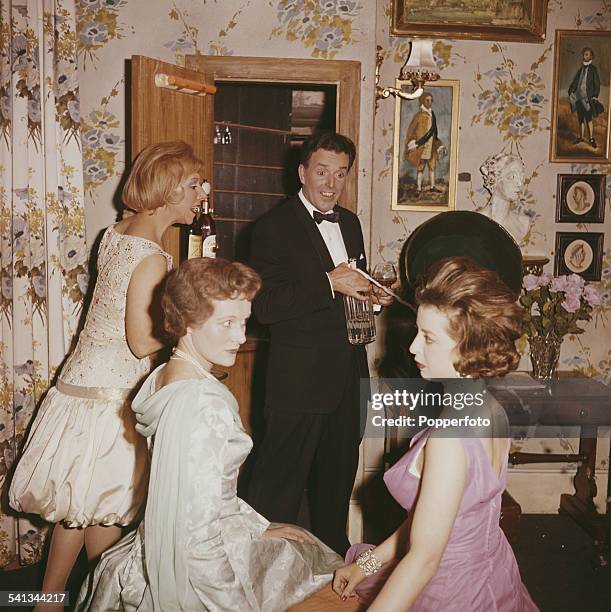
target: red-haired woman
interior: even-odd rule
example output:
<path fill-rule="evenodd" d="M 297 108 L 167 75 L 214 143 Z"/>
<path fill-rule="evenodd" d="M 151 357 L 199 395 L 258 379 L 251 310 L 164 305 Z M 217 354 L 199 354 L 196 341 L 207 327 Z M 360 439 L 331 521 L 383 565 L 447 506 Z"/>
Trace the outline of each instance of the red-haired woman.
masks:
<path fill-rule="evenodd" d="M 306 531 L 291 525 L 273 525 L 237 496 L 238 470 L 253 446 L 242 426 L 235 397 L 210 373 L 213 366 L 232 367 L 239 347 L 245 340 L 245 325 L 251 311 L 251 301 L 260 285 L 259 275 L 247 266 L 219 259 L 190 259 L 169 275 L 162 298 L 165 331 L 177 345 L 168 363 L 156 369 L 145 382 L 131 405 L 137 417 L 139 433 L 153 440 L 150 482 L 144 520 L 137 531 L 128 535 L 102 556 L 88 592 L 85 588 L 76 609 L 91 612 L 118 610 L 175 611 L 179 610 L 276 611 L 288 609 L 331 581 L 334 569 L 343 563 L 340 557 Z"/>

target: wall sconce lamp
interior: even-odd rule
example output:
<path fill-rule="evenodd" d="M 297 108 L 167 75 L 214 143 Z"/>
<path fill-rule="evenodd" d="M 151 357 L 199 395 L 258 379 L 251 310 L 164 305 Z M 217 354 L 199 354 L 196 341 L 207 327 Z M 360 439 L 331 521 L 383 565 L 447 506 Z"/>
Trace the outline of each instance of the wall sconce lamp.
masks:
<path fill-rule="evenodd" d="M 440 75 L 436 72 L 437 67 L 433 58 L 432 41 L 418 39 L 411 42 L 409 55 L 400 71 L 399 79 L 410 82 L 412 87 L 407 89 L 392 87 L 384 87 L 379 84 L 380 76 L 380 69 L 383 62 L 382 47 L 378 45 L 376 55 L 375 84 L 376 108 L 379 99 L 393 96 L 409 100 L 421 97 L 425 83 L 438 80 Z"/>

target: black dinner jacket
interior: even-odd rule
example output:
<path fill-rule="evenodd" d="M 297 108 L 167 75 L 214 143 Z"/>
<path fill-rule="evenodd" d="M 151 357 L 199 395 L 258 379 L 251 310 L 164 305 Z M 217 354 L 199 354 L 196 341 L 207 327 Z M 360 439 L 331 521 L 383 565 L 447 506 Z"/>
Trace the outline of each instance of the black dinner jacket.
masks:
<path fill-rule="evenodd" d="M 295 196 L 267 213 L 254 224 L 252 239 L 251 264 L 262 276 L 262 288 L 253 301 L 253 308 L 256 318 L 270 328 L 271 340 L 267 374 L 266 409 L 271 410 L 317 413 L 329 413 L 337 407 L 347 384 L 358 384 L 354 371 L 355 358 L 358 365 L 358 376 L 368 377 L 365 347 L 356 347 L 348 343 L 342 294 L 333 295 L 326 272 L 333 270 L 335 266 L 314 220 L 299 198 Z M 340 216 L 339 224 L 349 258 L 355 258 L 359 267 L 364 270 L 366 266 L 362 231 L 357 215 L 337 205 Z"/>
<path fill-rule="evenodd" d="M 592 98 L 597 98 L 600 92 L 600 79 L 597 67 L 590 63 L 586 79 L 586 93 L 590 102 L 591 102 Z M 577 91 L 582 70 L 586 67 L 582 65 L 577 71 L 568 89 L 568 95 Z"/>

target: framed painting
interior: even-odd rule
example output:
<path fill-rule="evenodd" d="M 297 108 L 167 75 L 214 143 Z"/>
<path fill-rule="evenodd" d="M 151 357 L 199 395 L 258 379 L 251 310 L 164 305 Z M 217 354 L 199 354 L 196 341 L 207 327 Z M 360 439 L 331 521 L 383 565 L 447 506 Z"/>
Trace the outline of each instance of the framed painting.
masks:
<path fill-rule="evenodd" d="M 404 100 L 397 97 L 395 104 L 392 195 L 392 209 L 440 212 L 454 209 L 456 196 L 456 175 L 458 148 L 459 80 L 440 80 L 426 85 L 421 97 L 414 100 Z M 411 83 L 397 79 L 396 88 L 410 89 Z"/>
<path fill-rule="evenodd" d="M 550 161 L 606 164 L 611 162 L 610 114 L 611 98 L 610 86 L 611 62 L 611 31 L 556 30 L 552 104 L 552 117 L 550 147 Z"/>
<path fill-rule="evenodd" d="M 606 175 L 600 174 L 559 174 L 557 183 L 556 206 L 556 223 L 604 223 Z"/>
<path fill-rule="evenodd" d="M 464 39 L 523 42 L 542 42 L 545 38 L 548 0 L 506 0 L 495 2 L 488 0 L 392 0 L 391 15 L 391 34 L 397 36 L 433 38 Z"/>
<path fill-rule="evenodd" d="M 577 274 L 589 281 L 601 281 L 604 233 L 558 232 L 556 234 L 554 275 L 564 275 Z"/>

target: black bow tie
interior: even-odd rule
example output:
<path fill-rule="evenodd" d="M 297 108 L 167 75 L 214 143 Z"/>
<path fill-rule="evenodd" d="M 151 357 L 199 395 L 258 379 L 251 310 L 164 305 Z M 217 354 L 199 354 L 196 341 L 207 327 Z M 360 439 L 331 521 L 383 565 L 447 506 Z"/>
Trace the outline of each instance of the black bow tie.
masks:
<path fill-rule="evenodd" d="M 334 211 L 324 214 L 320 212 L 315 210 L 313 213 L 313 217 L 314 221 L 318 224 L 322 223 L 323 221 L 327 221 L 333 223 L 339 223 L 339 211 Z"/>

